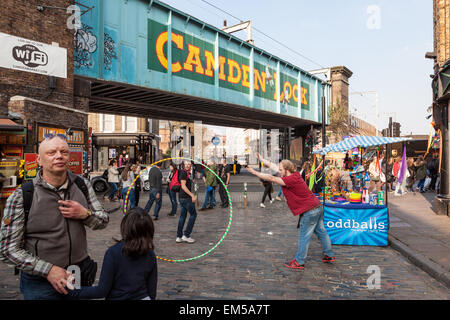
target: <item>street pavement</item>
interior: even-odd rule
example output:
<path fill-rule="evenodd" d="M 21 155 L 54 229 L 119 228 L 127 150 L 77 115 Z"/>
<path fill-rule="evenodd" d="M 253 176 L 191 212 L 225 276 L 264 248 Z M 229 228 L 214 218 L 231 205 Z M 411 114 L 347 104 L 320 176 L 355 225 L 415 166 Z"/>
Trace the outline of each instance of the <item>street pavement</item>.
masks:
<path fill-rule="evenodd" d="M 297 218 L 293 217 L 284 201 L 271 204 L 266 201 L 266 209 L 259 208 L 260 198 L 264 189 L 253 179 L 253 191 L 248 194 L 248 208 L 243 207 L 243 195 L 239 189 L 238 177 L 233 177 L 235 191 L 231 191 L 232 210 L 219 208 L 199 212 L 192 236 L 197 241 L 193 244 L 175 243 L 179 212 L 175 218 L 167 216 L 170 206 L 167 194 L 163 194 L 163 204 L 159 220 L 155 221 L 156 232 L 155 236 L 156 254 L 161 258 L 158 262 L 158 284 L 157 299 L 235 299 L 242 300 L 267 299 L 280 300 L 329 299 L 450 299 L 450 289 L 415 265 L 405 256 L 391 247 L 351 246 L 332 246 L 337 256 L 334 264 L 323 264 L 320 243 L 314 235 L 310 245 L 305 271 L 295 271 L 285 268 L 283 263 L 293 258 L 296 252 L 298 235 Z M 112 238 L 118 236 L 122 214 L 119 209 L 110 214 L 110 222 L 106 230 L 88 231 L 88 241 L 90 253 L 93 259 L 99 262 L 99 275 L 104 253 L 107 248 L 115 243 Z M 18 277 L 13 275 L 13 269 L 0 262 L 0 299 L 21 299 Z M 381 273 L 380 289 L 369 289 L 367 285 L 369 266 L 379 266 Z M 406 198 L 391 201 L 392 206 L 397 205 L 409 212 L 403 201 L 408 202 Z M 119 202 L 111 202 L 103 200 L 105 208 L 111 209 L 119 206 Z M 144 207 L 149 193 L 141 193 L 140 207 Z M 161 259 L 178 260 L 187 260 L 201 256 L 188 262 L 168 262 Z M 204 195 L 199 193 L 199 204 L 203 203 Z M 411 220 L 405 219 L 407 223 L 415 227 Z M 416 205 L 429 205 L 422 201 Z M 231 226 L 227 231 L 231 214 Z M 394 233 L 399 226 L 390 229 Z M 448 232 L 445 238 L 448 244 Z"/>
<path fill-rule="evenodd" d="M 437 215 L 433 212 L 432 207 L 433 200 L 436 195 L 435 193 L 428 192 L 426 193 L 408 193 L 402 197 L 389 196 L 390 228 L 390 245 L 404 255 L 414 263 L 437 279 L 446 284 L 450 289 L 450 217 L 446 215 Z"/>

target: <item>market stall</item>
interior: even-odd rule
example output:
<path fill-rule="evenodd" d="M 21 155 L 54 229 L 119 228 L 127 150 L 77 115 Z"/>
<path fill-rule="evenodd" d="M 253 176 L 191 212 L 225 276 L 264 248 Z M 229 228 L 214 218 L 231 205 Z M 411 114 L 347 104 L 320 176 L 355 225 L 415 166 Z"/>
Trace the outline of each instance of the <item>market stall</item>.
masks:
<path fill-rule="evenodd" d="M 376 193 L 369 194 L 368 190 L 360 186 L 352 190 L 345 190 L 337 191 L 328 187 L 324 188 L 323 192 L 317 195 L 324 204 L 324 223 L 330 237 L 332 244 L 345 245 L 355 245 L 386 246 L 388 242 L 389 218 L 386 184 L 384 184 L 384 189 Z M 388 137 L 362 136 L 354 136 L 346 139 L 336 144 L 330 145 L 313 153 L 324 156 L 331 152 L 345 152 L 356 149 L 362 150 L 366 148 L 384 146 L 394 143 L 403 142 L 412 138 Z M 365 175 L 365 170 L 361 163 L 349 174 L 355 177 L 359 174 L 358 179 L 364 179 Z M 383 175 L 377 154 L 376 162 L 381 175 Z M 360 162 L 363 157 L 361 152 Z"/>
<path fill-rule="evenodd" d="M 9 119 L 4 118 L 0 118 L 0 219 L 2 218 L 3 210 L 7 199 L 15 190 L 22 180 L 23 176 L 22 171 L 23 161 L 22 161 L 24 146 L 26 145 L 27 135 L 27 130 L 23 126 L 16 123 Z"/>

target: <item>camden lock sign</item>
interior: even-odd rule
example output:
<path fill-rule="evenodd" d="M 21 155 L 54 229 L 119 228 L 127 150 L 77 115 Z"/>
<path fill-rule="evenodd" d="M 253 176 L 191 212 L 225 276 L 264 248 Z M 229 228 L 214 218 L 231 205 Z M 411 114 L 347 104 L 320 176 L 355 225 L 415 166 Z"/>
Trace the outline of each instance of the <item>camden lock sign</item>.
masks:
<path fill-rule="evenodd" d="M 0 67 L 28 72 L 63 78 L 67 78 L 67 51 L 66 49 L 22 38 L 17 37 L 3 33 L 0 33 Z"/>
<path fill-rule="evenodd" d="M 171 34 L 172 57 L 171 66 L 172 75 L 213 85 L 214 85 L 216 61 L 214 44 L 173 28 Z M 264 64 L 254 61 L 253 65 L 254 95 L 260 98 L 277 101 L 277 92 L 280 93 L 280 101 L 293 107 L 298 107 L 300 98 L 302 109 L 310 110 L 310 85 L 302 80 L 300 89 L 298 79 L 280 71 L 280 89 L 277 88 L 278 83 L 276 66 Z M 219 86 L 225 88 L 249 94 L 250 90 L 250 58 L 219 47 L 218 62 L 218 70 Z M 148 54 L 148 69 L 166 73 L 169 65 L 167 50 L 169 40 L 167 26 L 149 19 L 148 24 L 149 31 Z"/>

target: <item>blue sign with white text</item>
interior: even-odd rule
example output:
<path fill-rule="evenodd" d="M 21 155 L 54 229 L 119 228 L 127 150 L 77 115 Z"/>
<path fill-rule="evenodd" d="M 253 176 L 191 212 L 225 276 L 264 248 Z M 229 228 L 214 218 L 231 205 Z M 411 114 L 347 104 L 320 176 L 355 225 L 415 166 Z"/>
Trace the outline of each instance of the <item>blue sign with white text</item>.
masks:
<path fill-rule="evenodd" d="M 332 244 L 343 245 L 381 246 L 388 246 L 388 234 L 389 224 L 388 211 L 385 206 L 363 205 L 340 205 L 326 204 L 324 212 L 324 223 L 331 240 Z"/>
<path fill-rule="evenodd" d="M 218 146 L 220 142 L 220 138 L 216 136 L 214 137 L 213 137 L 211 141 L 213 145 L 217 146 L 217 144 Z"/>

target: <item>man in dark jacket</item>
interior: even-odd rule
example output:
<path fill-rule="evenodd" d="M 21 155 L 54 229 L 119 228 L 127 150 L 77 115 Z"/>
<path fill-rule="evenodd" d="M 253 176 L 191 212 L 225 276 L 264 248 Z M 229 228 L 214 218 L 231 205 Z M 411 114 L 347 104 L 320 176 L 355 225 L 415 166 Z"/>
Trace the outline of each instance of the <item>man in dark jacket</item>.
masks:
<path fill-rule="evenodd" d="M 156 203 L 154 211 L 154 220 L 158 220 L 158 216 L 162 205 L 162 173 L 160 168 L 161 166 L 161 161 L 154 166 L 150 169 L 149 176 L 150 190 L 149 199 L 145 207 L 145 210 L 148 214 L 155 200 L 156 200 Z"/>
<path fill-rule="evenodd" d="M 430 175 L 431 180 L 428 190 L 435 191 L 436 181 L 438 176 L 439 166 L 438 154 L 434 153 L 436 154 L 433 154 L 433 158 L 428 162 L 427 167 L 428 170 Z"/>
<path fill-rule="evenodd" d="M 229 202 L 227 193 L 225 187 L 228 187 L 230 182 L 231 171 L 230 167 L 227 163 L 225 158 L 222 159 L 222 163 L 219 167 L 218 170 L 218 174 L 220 178 L 225 184 L 226 185 L 224 187 L 222 183 L 218 183 L 219 187 L 219 193 L 221 200 L 221 206 L 222 208 L 226 208 L 229 206 Z"/>

